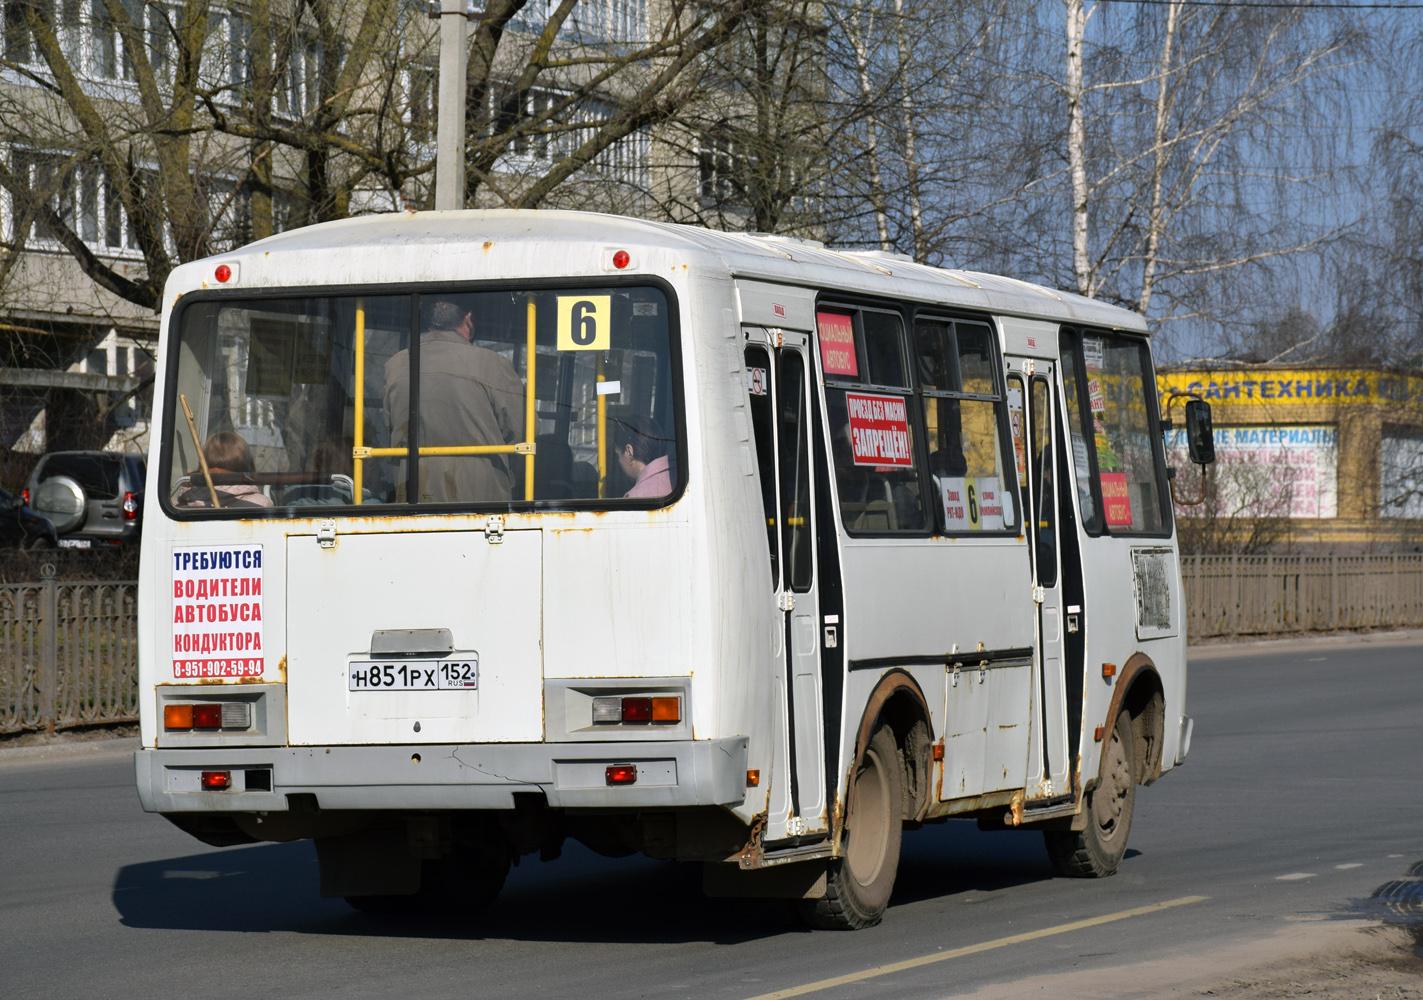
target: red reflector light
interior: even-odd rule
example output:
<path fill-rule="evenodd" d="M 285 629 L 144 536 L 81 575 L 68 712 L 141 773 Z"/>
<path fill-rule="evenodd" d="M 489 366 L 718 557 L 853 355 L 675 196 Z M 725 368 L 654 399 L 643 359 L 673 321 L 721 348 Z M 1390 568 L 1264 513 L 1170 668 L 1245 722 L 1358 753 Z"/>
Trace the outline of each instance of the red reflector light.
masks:
<path fill-rule="evenodd" d="M 229 281 L 232 275 L 231 269 L 227 264 L 217 265 L 214 274 L 216 280 L 220 283 L 225 283 Z"/>
<path fill-rule="evenodd" d="M 220 704 L 201 704 L 192 706 L 193 727 L 199 729 L 220 729 L 222 725 L 221 708 Z"/>
<path fill-rule="evenodd" d="M 606 780 L 608 785 L 623 785 L 635 783 L 637 779 L 637 770 L 635 765 L 615 765 L 606 767 Z"/>
<path fill-rule="evenodd" d="M 613 256 L 613 262 L 616 269 L 624 269 L 628 267 L 630 263 L 630 256 L 628 252 L 624 250 L 617 250 Z"/>
<path fill-rule="evenodd" d="M 652 699 L 651 718 L 653 722 L 675 723 L 680 721 L 680 714 L 679 697 L 656 697 Z"/>
<path fill-rule="evenodd" d="M 125 520 L 132 520 L 136 519 L 138 508 L 137 500 L 132 492 L 125 492 L 124 499 L 122 507 Z"/>
<path fill-rule="evenodd" d="M 205 791 L 223 791 L 231 789 L 231 771 L 203 771 L 200 778 L 201 788 Z"/>
<path fill-rule="evenodd" d="M 164 724 L 166 730 L 187 730 L 193 728 L 193 706 L 189 704 L 173 704 L 164 706 Z"/>
<path fill-rule="evenodd" d="M 652 721 L 653 705 L 653 699 L 648 697 L 625 697 L 622 701 L 622 722 L 648 722 Z"/>

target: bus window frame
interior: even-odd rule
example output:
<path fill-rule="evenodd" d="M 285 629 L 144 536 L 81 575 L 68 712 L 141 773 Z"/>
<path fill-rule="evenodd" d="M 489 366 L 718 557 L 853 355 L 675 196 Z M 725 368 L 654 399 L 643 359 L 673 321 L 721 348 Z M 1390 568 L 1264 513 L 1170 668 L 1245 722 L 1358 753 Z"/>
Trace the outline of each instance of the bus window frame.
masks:
<path fill-rule="evenodd" d="M 245 288 L 204 289 L 183 293 L 167 315 L 166 330 L 168 341 L 164 357 L 164 402 L 160 432 L 159 467 L 161 475 L 170 475 L 174 439 L 178 432 L 177 383 L 184 314 L 194 304 L 231 301 L 314 299 L 352 296 L 427 295 L 492 292 L 507 289 L 534 291 L 652 286 L 663 293 L 667 305 L 668 355 L 677 455 L 677 475 L 669 494 L 660 498 L 608 498 L 518 501 L 495 503 L 400 503 L 329 505 L 314 507 L 182 508 L 174 506 L 166 485 L 160 492 L 159 505 L 168 519 L 175 521 L 298 521 L 342 517 L 384 518 L 429 516 L 531 514 L 547 512 L 598 513 L 625 510 L 660 510 L 673 507 L 685 494 L 689 478 L 686 419 L 685 370 L 681 340 L 680 301 L 671 283 L 655 275 L 630 274 L 611 276 L 563 276 L 548 278 L 466 280 L 369 284 L 310 285 Z"/>
<path fill-rule="evenodd" d="M 1160 402 L 1155 382 L 1156 370 L 1150 347 L 1150 337 L 1132 332 L 1099 328 L 1064 325 L 1060 327 L 1060 342 L 1069 342 L 1072 356 L 1080 421 L 1085 434 L 1092 424 L 1087 386 L 1083 340 L 1086 336 L 1112 337 L 1134 343 L 1145 359 L 1144 380 L 1151 383 L 1143 387 L 1149 428 L 1160 428 Z M 1162 511 L 1163 530 L 1155 531 L 1110 528 L 1106 523 L 1095 447 L 1087 446 L 1089 483 L 1096 514 L 1094 527 L 1083 524 L 1084 532 L 1090 537 L 1172 538 L 1174 534 L 1174 517 L 1167 478 L 1163 436 L 1159 433 L 1149 431 L 1159 499 Z M 1064 427 L 1064 437 L 1070 437 L 1071 429 L 1070 425 Z M 1078 499 L 1075 482 L 1072 491 L 1075 505 Z M 1064 391 L 1063 406 L 1069 403 Z M 1082 520 L 1080 509 L 1077 513 L 1079 524 Z"/>
<path fill-rule="evenodd" d="M 915 439 L 914 454 L 922 501 L 931 507 L 927 528 L 897 531 L 866 531 L 849 529 L 840 513 L 838 486 L 833 469 L 833 446 L 827 437 L 836 517 L 848 538 L 919 539 L 937 537 L 960 538 L 1024 538 L 1022 505 L 1014 495 L 1015 524 L 1000 529 L 949 531 L 941 504 L 932 486 L 923 400 L 930 397 L 994 403 L 999 453 L 1005 463 L 1004 482 L 1011 481 L 1016 495 L 1016 471 L 1009 458 L 1014 454 L 1010 430 L 1001 335 L 996 317 L 937 304 L 906 301 L 887 303 L 882 299 L 835 293 L 831 296 L 822 290 L 815 301 L 815 312 L 837 311 L 851 314 L 858 358 L 864 358 L 861 311 L 866 309 L 899 316 L 901 324 L 901 351 L 909 388 L 826 376 L 820 355 L 818 322 L 811 336 L 812 376 L 819 382 L 818 393 L 828 421 L 827 390 L 887 392 L 912 400 L 910 419 Z M 920 385 L 914 325 L 921 317 L 930 321 L 976 323 L 988 328 L 993 356 L 992 366 L 996 395 L 926 388 Z"/>

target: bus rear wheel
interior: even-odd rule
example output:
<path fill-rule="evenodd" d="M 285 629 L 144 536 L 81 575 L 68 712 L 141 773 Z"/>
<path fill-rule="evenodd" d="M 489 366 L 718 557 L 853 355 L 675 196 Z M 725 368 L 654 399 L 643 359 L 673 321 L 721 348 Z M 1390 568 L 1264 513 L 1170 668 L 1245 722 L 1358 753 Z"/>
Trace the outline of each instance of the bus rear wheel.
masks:
<path fill-rule="evenodd" d="M 1086 803 L 1087 825 L 1083 831 L 1044 830 L 1044 838 L 1050 860 L 1058 875 L 1070 877 L 1106 877 L 1115 873 L 1125 853 L 1133 814 L 1137 770 L 1135 758 L 1135 740 L 1129 714 L 1124 711 L 1118 715 L 1108 744 L 1103 751 L 1105 758 L 1099 784 L 1088 794 Z"/>
<path fill-rule="evenodd" d="M 829 866 L 824 898 L 802 901 L 802 915 L 811 926 L 830 929 L 858 929 L 878 924 L 887 908 L 897 872 L 902 831 L 903 784 L 897 746 L 892 730 L 882 726 L 876 731 L 858 765 L 848 800 L 849 811 L 842 836 L 844 855 Z"/>

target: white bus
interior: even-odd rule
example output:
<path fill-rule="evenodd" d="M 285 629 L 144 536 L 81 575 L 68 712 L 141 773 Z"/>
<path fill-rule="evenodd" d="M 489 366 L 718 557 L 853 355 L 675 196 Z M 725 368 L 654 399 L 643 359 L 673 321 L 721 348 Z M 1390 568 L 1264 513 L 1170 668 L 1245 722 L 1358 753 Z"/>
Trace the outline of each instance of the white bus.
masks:
<path fill-rule="evenodd" d="M 174 271 L 166 287 L 141 581 L 141 803 L 212 846 L 314 838 L 324 893 L 365 909 L 476 908 L 492 899 L 521 854 L 555 858 L 569 836 L 604 854 L 702 861 L 709 894 L 796 897 L 812 925 L 860 928 L 881 919 L 895 879 L 902 829 L 968 816 L 986 828 L 1041 828 L 1056 869 L 1068 875 L 1111 875 L 1124 855 L 1135 792 L 1184 759 L 1190 743 L 1182 598 L 1158 400 L 1145 324 L 1133 313 L 1012 279 L 927 267 L 890 253 L 832 251 L 816 243 L 569 212 L 471 211 L 370 216 L 290 232 Z"/>

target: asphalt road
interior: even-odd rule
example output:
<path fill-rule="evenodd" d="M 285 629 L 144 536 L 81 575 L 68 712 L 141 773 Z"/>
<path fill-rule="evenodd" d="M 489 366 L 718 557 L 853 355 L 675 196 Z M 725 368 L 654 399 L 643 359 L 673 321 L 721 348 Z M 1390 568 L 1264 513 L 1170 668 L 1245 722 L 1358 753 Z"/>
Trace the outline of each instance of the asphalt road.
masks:
<path fill-rule="evenodd" d="M 475 924 L 406 921 L 365 915 L 318 896 L 315 854 L 307 843 L 210 849 L 139 809 L 128 759 L 112 755 L 0 766 L 0 996 L 7 997 L 488 997 L 711 997 L 738 1000 L 832 980 L 804 995 L 830 1000 L 852 997 L 939 998 L 1048 972 L 1115 967 L 1149 958 L 1194 955 L 1272 934 L 1288 921 L 1356 914 L 1358 901 L 1423 859 L 1423 645 L 1319 644 L 1212 652 L 1192 661 L 1188 707 L 1197 724 L 1189 762 L 1139 794 L 1130 852 L 1117 876 L 1099 881 L 1053 878 L 1038 834 L 981 832 L 961 820 L 906 834 L 896 897 L 882 926 L 858 933 L 808 932 L 782 903 L 705 900 L 696 868 L 642 859 L 604 860 L 571 843 L 557 862 L 525 859 L 490 912 Z"/>

